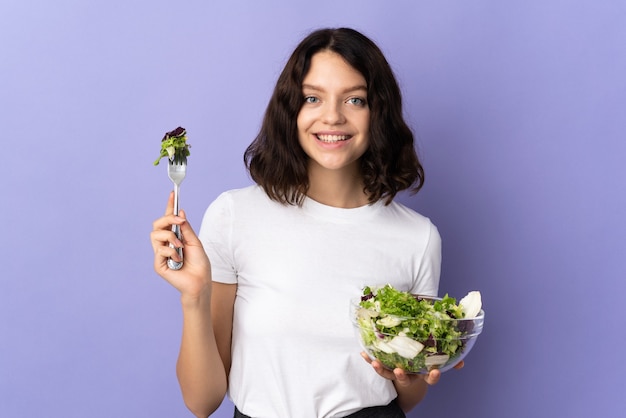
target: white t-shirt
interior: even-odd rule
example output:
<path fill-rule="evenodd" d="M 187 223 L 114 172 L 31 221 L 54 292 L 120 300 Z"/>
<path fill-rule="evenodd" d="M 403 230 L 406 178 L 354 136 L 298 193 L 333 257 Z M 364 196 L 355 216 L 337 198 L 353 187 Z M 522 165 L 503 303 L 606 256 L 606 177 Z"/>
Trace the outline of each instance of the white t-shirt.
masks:
<path fill-rule="evenodd" d="M 213 281 L 238 285 L 234 309 L 232 345 L 232 365 L 229 377 L 228 396 L 241 412 L 254 418 L 319 418 L 342 417 L 368 406 L 386 405 L 397 396 L 392 382 L 381 377 L 360 356 L 361 348 L 349 318 L 349 300 L 361 295 L 364 287 L 390 284 L 398 289 L 426 295 L 437 295 L 441 260 L 441 238 L 436 228 L 427 218 L 396 202 L 386 206 L 382 202 L 353 209 L 329 207 L 307 198 L 302 207 L 281 204 L 271 200 L 259 186 L 223 192 L 207 209 L 199 235 L 211 260 Z"/>

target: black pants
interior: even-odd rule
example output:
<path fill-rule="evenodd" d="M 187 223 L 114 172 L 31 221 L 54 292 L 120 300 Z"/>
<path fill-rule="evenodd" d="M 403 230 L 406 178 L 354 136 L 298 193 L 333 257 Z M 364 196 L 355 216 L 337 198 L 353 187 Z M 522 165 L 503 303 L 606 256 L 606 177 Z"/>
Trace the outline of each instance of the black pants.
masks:
<path fill-rule="evenodd" d="M 378 406 L 365 408 L 347 416 L 344 418 L 406 418 L 406 416 L 402 410 L 398 405 L 395 399 L 392 402 L 385 406 Z M 235 409 L 234 418 L 252 418 L 243 414 L 236 408 Z"/>

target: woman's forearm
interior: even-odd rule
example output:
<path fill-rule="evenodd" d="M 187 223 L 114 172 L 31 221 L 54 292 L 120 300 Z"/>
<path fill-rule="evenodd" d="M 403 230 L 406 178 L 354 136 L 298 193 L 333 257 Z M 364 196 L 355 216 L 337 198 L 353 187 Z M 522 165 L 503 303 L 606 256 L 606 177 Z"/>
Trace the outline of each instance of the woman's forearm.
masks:
<path fill-rule="evenodd" d="M 224 364 L 218 350 L 211 320 L 210 305 L 210 296 L 187 300 L 181 297 L 183 312 L 183 323 L 182 338 L 177 365 L 177 375 L 185 404 L 198 417 L 207 417 L 219 407 L 225 395 L 227 388 L 227 376 Z"/>

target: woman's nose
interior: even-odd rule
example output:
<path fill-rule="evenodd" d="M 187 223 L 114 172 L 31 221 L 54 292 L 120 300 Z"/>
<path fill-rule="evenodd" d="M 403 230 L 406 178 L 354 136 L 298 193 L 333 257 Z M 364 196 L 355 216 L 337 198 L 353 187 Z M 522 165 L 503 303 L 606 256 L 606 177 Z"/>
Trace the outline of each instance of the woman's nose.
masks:
<path fill-rule="evenodd" d="M 345 118 L 341 108 L 341 104 L 334 104 L 328 103 L 324 108 L 323 118 L 323 122 L 327 124 L 332 125 L 340 124 L 345 122 Z"/>

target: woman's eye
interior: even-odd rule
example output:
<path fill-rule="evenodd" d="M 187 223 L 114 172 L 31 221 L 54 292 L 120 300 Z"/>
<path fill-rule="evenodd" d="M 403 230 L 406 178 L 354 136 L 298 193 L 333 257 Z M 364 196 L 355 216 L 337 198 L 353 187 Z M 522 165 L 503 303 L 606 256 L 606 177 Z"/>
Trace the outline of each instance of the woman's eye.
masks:
<path fill-rule="evenodd" d="M 316 97 L 312 96 L 307 96 L 304 99 L 306 104 L 307 103 L 316 103 L 320 100 Z"/>
<path fill-rule="evenodd" d="M 348 101 L 348 103 L 359 106 L 365 106 L 366 102 L 363 98 L 355 97 L 354 98 L 350 98 Z"/>

